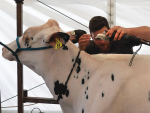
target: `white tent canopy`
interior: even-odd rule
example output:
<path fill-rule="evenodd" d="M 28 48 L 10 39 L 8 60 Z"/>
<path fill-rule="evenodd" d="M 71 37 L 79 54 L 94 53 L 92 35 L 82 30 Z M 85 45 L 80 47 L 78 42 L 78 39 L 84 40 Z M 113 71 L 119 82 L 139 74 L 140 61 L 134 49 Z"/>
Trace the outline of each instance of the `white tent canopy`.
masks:
<path fill-rule="evenodd" d="M 50 6 L 50 8 L 35 0 L 32 4 L 29 0 L 25 0 L 25 3 L 23 9 L 23 32 L 29 27 L 33 26 L 37 26 L 45 23 L 50 18 L 57 20 L 59 23 L 61 28 L 65 31 L 70 31 L 76 29 L 83 29 L 89 33 L 88 27 L 89 21 L 93 16 L 99 15 L 108 18 L 107 7 L 108 9 L 107 0 L 52 0 L 40 0 L 44 3 Z M 150 26 L 150 0 L 116 0 L 116 7 L 115 11 L 116 13 L 116 17 L 115 23 L 120 26 L 127 27 Z M 0 16 L 1 14 L 0 21 L 0 41 L 4 43 L 8 43 L 16 39 L 16 4 L 14 0 L 0 0 Z M 13 96 L 17 95 L 17 69 L 16 62 L 10 62 L 1 57 L 0 58 L 0 89 L 2 93 L 2 97 L 1 102 Z M 44 82 L 42 78 L 36 74 L 26 67 L 24 65 L 24 89 L 30 89 Z M 30 91 L 29 92 L 29 96 L 39 97 L 43 97 L 52 98 L 52 96 L 49 91 L 45 84 L 39 87 Z M 59 105 L 42 104 L 37 104 L 32 106 L 24 107 L 24 109 L 30 111 L 36 107 L 40 108 L 43 111 L 58 112 L 62 111 Z M 15 98 L 2 103 L 2 107 L 9 106 L 17 106 L 17 96 Z M 150 54 L 150 47 L 144 45 L 138 54 Z M 10 108 L 4 109 L 1 110 L 12 110 L 17 110 L 17 108 Z M 2 46 L 0 46 L 0 54 L 2 54 Z M 59 13 L 60 12 L 66 15 L 66 16 Z M 134 50 L 135 50 L 139 47 L 135 47 Z M 74 20 L 78 21 L 79 23 L 75 22 Z M 84 24 L 82 25 L 78 23 Z"/>

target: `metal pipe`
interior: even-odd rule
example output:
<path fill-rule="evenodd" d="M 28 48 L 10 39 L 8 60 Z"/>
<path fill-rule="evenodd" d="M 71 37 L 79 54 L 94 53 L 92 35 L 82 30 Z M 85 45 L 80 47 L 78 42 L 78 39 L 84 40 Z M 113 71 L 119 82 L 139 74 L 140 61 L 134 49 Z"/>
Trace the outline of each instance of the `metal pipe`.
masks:
<path fill-rule="evenodd" d="M 0 113 L 1 113 L 1 89 L 0 91 Z"/>
<path fill-rule="evenodd" d="M 108 16 L 108 20 L 110 27 L 110 28 L 114 26 L 115 26 L 116 22 L 116 0 L 107 0 L 107 10 Z"/>
<path fill-rule="evenodd" d="M 17 82 L 18 86 L 18 113 L 23 113 L 24 112 L 23 101 L 23 65 L 19 63 L 17 63 L 17 78 L 18 84 Z M 22 12 L 23 8 L 22 5 L 24 0 L 15 0 L 17 7 L 16 8 L 17 12 L 16 10 L 17 16 L 17 37 L 21 36 L 22 35 L 22 31 L 23 27 L 22 28 L 23 15 L 22 17 L 23 12 L 22 14 L 23 10 Z"/>

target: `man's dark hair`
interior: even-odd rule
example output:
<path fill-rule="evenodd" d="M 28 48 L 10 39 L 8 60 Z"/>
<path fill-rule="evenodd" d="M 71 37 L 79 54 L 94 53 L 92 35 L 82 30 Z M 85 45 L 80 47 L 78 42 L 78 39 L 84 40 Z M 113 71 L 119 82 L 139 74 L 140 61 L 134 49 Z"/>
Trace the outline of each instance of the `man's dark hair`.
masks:
<path fill-rule="evenodd" d="M 109 25 L 107 19 L 104 17 L 100 16 L 96 16 L 92 18 L 89 23 L 89 27 L 90 33 L 93 32 L 95 32 L 99 30 L 105 26 L 106 27 L 109 29 Z"/>

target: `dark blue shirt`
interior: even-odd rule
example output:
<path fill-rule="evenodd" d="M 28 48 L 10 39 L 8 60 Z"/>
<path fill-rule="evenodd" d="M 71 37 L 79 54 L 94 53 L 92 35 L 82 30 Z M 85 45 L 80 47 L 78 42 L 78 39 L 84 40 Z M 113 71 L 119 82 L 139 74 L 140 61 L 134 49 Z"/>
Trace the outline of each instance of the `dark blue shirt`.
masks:
<path fill-rule="evenodd" d="M 110 49 L 109 53 L 108 51 L 107 53 L 116 54 L 133 54 L 133 45 L 125 42 L 119 41 L 112 41 L 111 44 L 112 42 Z M 96 48 L 96 45 L 92 39 L 87 47 L 86 46 L 85 52 L 87 52 L 89 54 L 97 54 L 102 53 L 98 48 L 97 46 Z"/>

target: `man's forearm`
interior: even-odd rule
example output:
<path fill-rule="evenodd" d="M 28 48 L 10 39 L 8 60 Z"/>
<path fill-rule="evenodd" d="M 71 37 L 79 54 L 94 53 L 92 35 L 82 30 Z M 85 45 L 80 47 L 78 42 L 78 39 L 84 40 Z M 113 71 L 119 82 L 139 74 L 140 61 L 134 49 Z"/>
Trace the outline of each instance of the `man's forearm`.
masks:
<path fill-rule="evenodd" d="M 142 39 L 144 39 L 150 41 L 150 27 L 146 26 L 140 26 L 142 27 L 130 28 L 126 28 L 127 30 L 127 34 L 129 35 L 133 35 Z"/>

